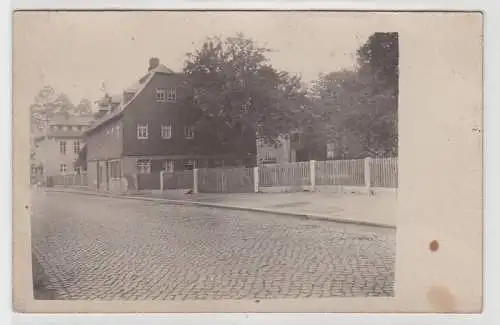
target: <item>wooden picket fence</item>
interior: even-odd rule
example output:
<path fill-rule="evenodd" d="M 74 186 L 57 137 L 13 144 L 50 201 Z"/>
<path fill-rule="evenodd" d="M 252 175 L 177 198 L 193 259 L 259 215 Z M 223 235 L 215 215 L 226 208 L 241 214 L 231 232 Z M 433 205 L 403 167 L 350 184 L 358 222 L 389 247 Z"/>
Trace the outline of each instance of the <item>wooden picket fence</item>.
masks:
<path fill-rule="evenodd" d="M 306 186 L 310 184 L 310 162 L 296 162 L 298 163 L 274 164 L 267 164 L 259 166 L 259 186 L 265 187 L 282 186 Z"/>
<path fill-rule="evenodd" d="M 231 168 L 204 168 L 198 170 L 197 181 L 197 191 L 207 193 L 237 193 L 254 192 L 254 181 L 253 168 L 237 167 Z"/>
<path fill-rule="evenodd" d="M 361 186 L 365 185 L 365 178 L 364 173 L 365 163 L 363 159 L 358 159 L 354 160 L 341 160 L 319 161 L 315 162 L 315 177 L 316 185 L 333 185 L 356 186 Z"/>
<path fill-rule="evenodd" d="M 167 172 L 163 173 L 163 189 L 193 189 L 194 175 L 192 170 L 187 170 L 185 171 L 181 171 Z"/>
<path fill-rule="evenodd" d="M 47 179 L 47 185 L 50 186 L 55 186 L 76 187 L 83 187 L 88 186 L 88 181 L 86 172 L 81 174 L 62 175 L 48 176 Z"/>
<path fill-rule="evenodd" d="M 393 157 L 387 158 L 377 158 L 371 159 L 370 164 L 370 185 L 373 187 L 394 188 L 398 188 L 398 163 L 397 158 Z"/>

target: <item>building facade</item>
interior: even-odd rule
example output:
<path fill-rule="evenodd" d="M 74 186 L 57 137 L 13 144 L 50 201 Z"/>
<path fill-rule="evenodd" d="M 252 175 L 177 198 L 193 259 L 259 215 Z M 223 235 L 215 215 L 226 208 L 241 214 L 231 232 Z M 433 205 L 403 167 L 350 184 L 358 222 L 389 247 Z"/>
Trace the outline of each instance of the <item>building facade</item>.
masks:
<path fill-rule="evenodd" d="M 34 173 L 36 178 L 42 178 L 48 176 L 64 175 L 81 172 L 74 165 L 80 151 L 84 145 L 83 133 L 89 126 L 92 120 L 92 116 L 70 116 L 58 115 L 50 120 L 44 132 L 32 138 L 32 174 Z"/>
<path fill-rule="evenodd" d="M 285 137 L 279 137 L 276 144 L 269 144 L 260 139 L 257 139 L 257 160 L 259 164 L 280 164 L 294 162 L 296 161 L 296 151 L 292 147 L 290 139 Z"/>
<path fill-rule="evenodd" d="M 161 171 L 170 172 L 217 166 L 232 161 L 239 161 L 246 164 L 255 164 L 256 154 L 255 131 L 249 130 L 241 135 L 243 150 L 237 156 L 224 150 L 216 141 L 205 134 L 200 134 L 196 128 L 196 123 L 204 117 L 202 112 L 193 105 L 186 105 L 194 92 L 183 84 L 184 74 L 175 73 L 155 59 L 150 59 L 148 73 L 133 86 L 123 91 L 119 105 L 115 105 L 111 99 L 117 96 L 107 96 L 108 102 L 101 103 L 102 117 L 86 131 L 88 184 L 90 188 L 100 191 L 126 191 L 134 187 L 155 189 L 159 188 L 159 175 Z M 149 180 L 149 184 L 143 185 L 137 184 L 138 180 Z"/>

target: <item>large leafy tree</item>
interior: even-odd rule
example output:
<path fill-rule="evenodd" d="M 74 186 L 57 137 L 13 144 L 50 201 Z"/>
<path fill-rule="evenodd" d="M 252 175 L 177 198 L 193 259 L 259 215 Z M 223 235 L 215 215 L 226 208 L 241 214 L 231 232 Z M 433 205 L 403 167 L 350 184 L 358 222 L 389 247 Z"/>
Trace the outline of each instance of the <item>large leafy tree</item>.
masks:
<path fill-rule="evenodd" d="M 358 49 L 357 53 L 358 57 L 358 63 L 360 67 L 360 73 L 370 74 L 379 81 L 382 88 L 381 91 L 391 90 L 397 94 L 399 82 L 399 40 L 397 32 L 386 33 L 378 32 L 371 35 L 364 45 Z"/>
<path fill-rule="evenodd" d="M 62 93 L 57 94 L 51 86 L 44 86 L 39 92 L 35 98 L 33 103 L 30 107 L 31 117 L 31 125 L 32 131 L 42 131 L 47 125 L 47 123 L 54 115 L 59 114 L 69 116 L 73 113 L 75 108 L 68 97 L 68 96 Z"/>
<path fill-rule="evenodd" d="M 397 107 L 398 85 L 398 72 L 397 33 L 374 33 L 358 51 L 359 69 L 338 71 L 321 76 L 312 89 L 317 117 L 315 131 L 320 134 L 329 141 L 334 142 L 338 150 L 337 155 L 347 157 L 397 155 Z"/>
<path fill-rule="evenodd" d="M 194 90 L 192 98 L 187 97 L 190 102 L 195 104 L 203 113 L 206 118 L 200 119 L 196 131 L 217 132 L 217 137 L 221 142 L 234 140 L 233 131 L 241 132 L 250 129 L 258 132 L 260 137 L 268 142 L 274 142 L 278 135 L 286 134 L 298 127 L 307 116 L 304 111 L 304 107 L 307 103 L 306 92 L 299 77 L 280 71 L 269 64 L 266 55 L 270 50 L 256 44 L 253 40 L 240 34 L 224 39 L 216 37 L 207 39 L 202 46 L 193 53 L 189 54 L 184 71 L 186 75 L 186 85 Z M 214 122 L 218 127 L 214 128 Z"/>

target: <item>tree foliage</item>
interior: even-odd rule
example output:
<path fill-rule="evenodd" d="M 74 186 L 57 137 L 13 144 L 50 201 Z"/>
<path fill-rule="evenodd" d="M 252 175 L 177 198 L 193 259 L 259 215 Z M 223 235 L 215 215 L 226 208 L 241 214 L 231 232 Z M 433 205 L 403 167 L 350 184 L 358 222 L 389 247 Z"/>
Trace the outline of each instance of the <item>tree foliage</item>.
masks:
<path fill-rule="evenodd" d="M 399 81 L 399 40 L 397 32 L 385 33 L 379 33 L 381 32 L 372 34 L 364 45 L 357 51 L 358 59 L 358 63 L 360 67 L 360 73 L 370 74 L 379 81 L 379 85 L 386 89 L 385 90 L 389 89 L 397 93 Z"/>
<path fill-rule="evenodd" d="M 31 126 L 33 131 L 41 131 L 46 127 L 49 120 L 56 114 L 61 114 L 69 116 L 74 108 L 74 106 L 66 95 L 62 94 L 57 94 L 53 88 L 49 86 L 44 86 L 39 92 L 35 98 L 33 103 L 30 107 L 31 117 Z"/>
<path fill-rule="evenodd" d="M 315 127 L 315 131 L 336 144 L 338 155 L 346 157 L 358 156 L 378 156 L 397 155 L 397 111 L 398 89 L 398 70 L 397 33 L 374 33 L 358 51 L 359 68 L 355 70 L 344 70 L 322 75 L 314 85 L 312 90 L 318 122 Z"/>
<path fill-rule="evenodd" d="M 242 130 L 249 128 L 259 132 L 259 136 L 272 143 L 278 135 L 285 134 L 297 127 L 304 116 L 302 107 L 307 103 L 306 93 L 300 78 L 275 68 L 268 63 L 266 55 L 270 50 L 255 43 L 252 39 L 246 38 L 241 33 L 236 36 L 223 39 L 216 37 L 207 39 L 201 47 L 193 53 L 188 55 L 184 71 L 187 78 L 186 82 L 193 90 L 193 101 L 211 120 L 206 126 L 215 124 L 223 126 L 217 130 Z M 225 134 L 219 134 L 219 138 L 223 138 Z M 203 129 L 204 125 L 196 126 Z"/>
<path fill-rule="evenodd" d="M 56 115 L 62 115 L 67 117 L 77 115 L 86 115 L 92 113 L 92 103 L 87 99 L 83 98 L 77 106 L 74 105 L 66 94 L 62 93 L 57 93 L 51 86 L 44 86 L 35 97 L 33 104 L 30 105 L 31 119 L 31 128 L 33 132 L 41 131 L 46 127 L 48 122 Z"/>
<path fill-rule="evenodd" d="M 91 101 L 85 98 L 82 98 L 79 103 L 75 108 L 74 110 L 74 114 L 82 116 L 92 115 L 92 105 Z"/>

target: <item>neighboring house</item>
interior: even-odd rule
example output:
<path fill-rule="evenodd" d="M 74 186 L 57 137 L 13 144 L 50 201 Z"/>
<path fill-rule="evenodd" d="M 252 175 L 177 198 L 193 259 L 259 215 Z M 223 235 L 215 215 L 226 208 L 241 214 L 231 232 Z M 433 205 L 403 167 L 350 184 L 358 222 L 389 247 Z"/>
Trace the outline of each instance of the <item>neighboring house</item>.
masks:
<path fill-rule="evenodd" d="M 106 191 L 124 191 L 134 186 L 143 188 L 157 189 L 160 185 L 159 175 L 162 170 L 169 172 L 216 166 L 232 161 L 239 161 L 248 164 L 255 164 L 256 146 L 254 130 L 248 130 L 238 139 L 244 139 L 244 153 L 237 157 L 226 151 L 211 138 L 197 132 L 195 124 L 204 114 L 192 105 L 185 108 L 186 98 L 192 98 L 193 90 L 183 85 L 184 74 L 176 73 L 160 63 L 158 59 L 152 58 L 149 62 L 148 72 L 133 86 L 123 91 L 118 104 L 115 96 L 105 96 L 104 102 L 99 103 L 101 118 L 86 131 L 88 184 L 91 189 Z"/>
<path fill-rule="evenodd" d="M 55 115 L 49 122 L 45 130 L 32 138 L 32 173 L 34 172 L 37 178 L 48 176 L 62 175 L 80 172 L 77 167 L 75 170 L 74 163 L 84 145 L 84 140 L 82 134 L 89 126 L 93 118 L 92 116 L 73 116 Z"/>
<path fill-rule="evenodd" d="M 257 139 L 257 162 L 260 164 L 287 163 L 296 161 L 296 156 L 295 149 L 292 148 L 290 139 L 285 137 L 281 136 L 276 144 L 269 144 L 260 139 Z"/>
<path fill-rule="evenodd" d="M 336 159 L 340 158 L 339 150 L 339 146 L 333 142 L 329 142 L 317 135 L 313 136 L 300 132 L 295 132 L 290 138 L 290 149 L 294 154 L 295 161 L 301 162 L 302 161 L 308 161 L 313 160 L 320 161 Z"/>

